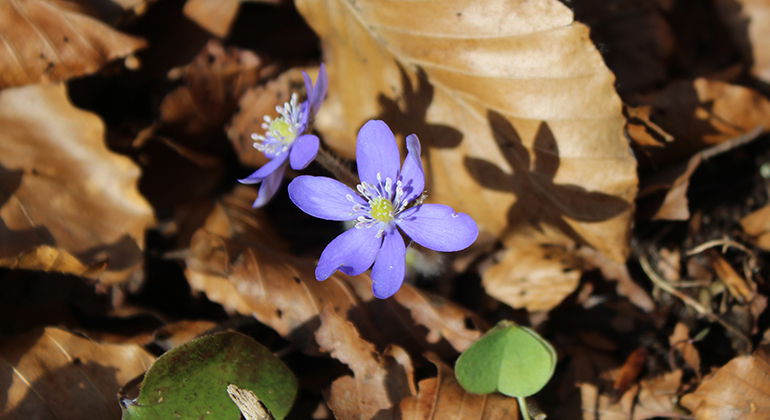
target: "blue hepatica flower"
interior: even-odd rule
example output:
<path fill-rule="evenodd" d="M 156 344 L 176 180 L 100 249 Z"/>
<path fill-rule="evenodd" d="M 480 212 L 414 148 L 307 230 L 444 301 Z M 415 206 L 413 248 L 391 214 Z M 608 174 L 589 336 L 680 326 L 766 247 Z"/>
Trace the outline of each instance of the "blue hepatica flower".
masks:
<path fill-rule="evenodd" d="M 356 221 L 355 227 L 344 232 L 329 243 L 322 253 L 315 272 L 317 280 L 325 280 L 337 270 L 350 275 L 359 275 L 372 266 L 373 291 L 376 297 L 384 299 L 396 293 L 404 280 L 406 246 L 398 228 L 420 245 L 438 251 L 459 251 L 471 245 L 479 235 L 477 225 L 471 217 L 442 204 L 421 204 L 425 180 L 420 158 L 420 144 L 416 135 L 412 134 L 406 140 L 408 154 L 402 166 L 394 135 L 385 122 L 373 120 L 367 122 L 358 133 L 356 153 L 358 172 L 361 182 L 357 187 L 358 193 L 340 182 L 327 177 L 299 176 L 290 183 L 288 189 L 290 198 L 302 211 L 319 218 L 338 221 Z"/>
<path fill-rule="evenodd" d="M 324 64 L 320 68 L 317 82 L 314 86 L 309 76 L 303 72 L 307 96 L 306 102 L 298 103 L 298 96 L 294 92 L 290 101 L 275 108 L 280 116 L 272 120 L 268 115 L 264 117 L 262 127 L 265 131 L 265 135 L 252 134 L 253 146 L 271 160 L 259 169 L 239 182 L 246 184 L 252 184 L 261 183 L 257 199 L 253 202 L 253 207 L 262 207 L 274 196 L 280 185 L 288 162 L 294 170 L 300 170 L 306 167 L 315 159 L 319 146 L 319 140 L 317 136 L 307 133 L 314 118 L 326 94 L 327 88 L 327 77 Z"/>

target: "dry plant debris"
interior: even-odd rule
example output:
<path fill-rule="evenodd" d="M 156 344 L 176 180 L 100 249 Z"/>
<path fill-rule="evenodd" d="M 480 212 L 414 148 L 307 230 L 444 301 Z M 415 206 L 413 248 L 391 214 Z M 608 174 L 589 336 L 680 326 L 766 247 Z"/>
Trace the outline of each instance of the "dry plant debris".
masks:
<path fill-rule="evenodd" d="M 267 414 L 260 402 L 272 401 L 240 382 L 224 382 L 217 397 L 255 418 L 317 419 L 519 419 L 524 408 L 531 418 L 637 419 L 767 419 L 770 270 L 770 2 L 766 0 L 529 0 L 293 0 L 114 0 L 7 0 L 0 3 L 0 418 L 115 419 L 138 398 L 141 377 L 157 359 L 198 340 L 234 331 L 256 340 L 297 376 L 298 398 Z M 439 204 L 470 216 L 480 230 L 476 243 L 457 253 L 436 252 L 406 238 L 404 285 L 389 299 L 377 299 L 362 261 L 386 261 L 382 245 L 364 259 L 361 247 L 338 248 L 340 267 L 325 282 L 315 268 L 326 246 L 341 234 L 379 226 L 407 226 L 398 218 Z M 501 321 L 529 328 L 553 346 L 555 371 L 544 388 L 520 403 L 499 393 L 476 395 L 465 392 L 458 357 Z M 287 185 L 306 176 L 334 178 L 358 190 L 332 197 L 317 209 L 309 191 L 300 211 Z M 395 133 L 399 152 L 368 153 L 369 165 L 357 165 L 357 132 L 370 120 L 380 120 Z M 320 139 L 315 161 L 291 164 L 291 150 L 315 151 L 315 145 L 292 148 L 304 135 Z M 459 233 L 439 226 L 437 215 L 425 230 L 448 245 Z M 266 181 L 273 196 L 262 208 L 251 208 Z M 195 364 L 214 360 L 192 351 Z M 252 173 L 257 186 L 237 183 Z M 424 189 L 414 171 L 421 166 Z"/>

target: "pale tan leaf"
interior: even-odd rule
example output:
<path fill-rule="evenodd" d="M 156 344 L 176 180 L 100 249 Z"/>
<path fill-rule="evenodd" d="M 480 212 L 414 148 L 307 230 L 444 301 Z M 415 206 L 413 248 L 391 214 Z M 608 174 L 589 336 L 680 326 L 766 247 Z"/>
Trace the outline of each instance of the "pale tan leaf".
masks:
<path fill-rule="evenodd" d="M 681 401 L 682 405 L 692 411 L 698 420 L 757 420 L 770 418 L 770 354 L 766 348 L 760 348 L 752 355 L 740 356 L 733 359 L 713 374 L 702 381 L 695 392 L 685 395 Z"/>
<path fill-rule="evenodd" d="M 87 418 L 95 420 L 120 418 L 120 408 L 116 395 L 121 386 L 143 372 L 152 364 L 154 357 L 137 345 L 129 344 L 100 344 L 57 328 L 50 327 L 5 340 L 0 347 L 0 389 L 4 390 L 0 400 L 0 418 L 11 420 L 25 420 L 35 418 L 54 418 L 62 420 Z"/>
<path fill-rule="evenodd" d="M 326 304 L 332 305 L 335 311 L 351 320 L 366 339 L 380 345 L 397 344 L 417 354 L 429 350 L 443 355 L 454 354 L 480 335 L 478 329 L 464 325 L 467 318 L 480 328 L 485 326 L 474 314 L 442 299 L 421 292 L 407 284 L 394 297 L 383 301 L 373 297 L 369 275 L 351 277 L 338 272 L 324 282 L 315 281 L 313 261 L 293 257 L 282 249 L 281 239 L 276 236 L 264 214 L 249 207 L 257 192 L 247 187 L 241 187 L 232 195 L 216 205 L 203 227 L 194 235 L 187 263 L 186 276 L 193 290 L 202 291 L 213 301 L 220 303 L 229 310 L 253 316 L 296 344 L 305 352 L 314 353 L 318 351 L 313 337 L 321 311 Z M 429 329 L 415 328 L 415 322 Z"/>
<path fill-rule="evenodd" d="M 3 44 L 0 48 L 0 88 L 49 81 L 62 81 L 75 77 L 95 72 L 107 62 L 130 54 L 145 45 L 144 40 L 121 33 L 90 17 L 63 8 L 57 3 L 44 0 L 7 0 L 0 3 L 0 40 Z"/>
<path fill-rule="evenodd" d="M 0 133 L 0 243 L 10 245 L 1 249 L 3 258 L 15 257 L 42 245 L 50 246 L 72 255 L 87 266 L 106 265 L 104 272 L 95 273 L 102 282 L 111 283 L 126 280 L 141 264 L 145 229 L 154 223 L 153 211 L 137 190 L 138 168 L 129 158 L 112 153 L 104 143 L 104 124 L 96 115 L 76 108 L 70 103 L 63 85 L 36 85 L 3 90 L 0 94 L 0 126 L 5 127 Z"/>
<path fill-rule="evenodd" d="M 400 412 L 402 420 L 441 420 L 445 419 L 464 420 L 515 420 L 520 418 L 518 405 L 515 399 L 497 393 L 485 395 L 470 394 L 463 389 L 456 380 L 452 369 L 439 361 L 431 359 L 437 369 L 437 377 L 425 379 L 419 382 L 419 393 L 415 396 L 405 398 L 400 405 Z"/>
<path fill-rule="evenodd" d="M 227 36 L 234 20 L 240 7 L 241 0 L 187 0 L 184 6 L 183 11 L 184 15 L 208 31 L 220 38 Z"/>
<path fill-rule="evenodd" d="M 525 308 L 531 311 L 548 311 L 557 305 L 577 287 L 581 274 L 580 270 L 576 266 L 565 259 L 563 250 L 553 247 L 549 249 L 534 244 L 527 247 L 523 246 L 513 247 L 503 250 L 498 263 L 483 272 L 483 284 L 487 292 L 495 298 L 513 307 L 520 308 Z"/>
<path fill-rule="evenodd" d="M 413 381 L 413 368 L 408 354 L 398 346 L 390 346 L 383 355 L 377 351 L 374 345 L 361 338 L 354 325 L 334 311 L 331 306 L 326 306 L 320 313 L 321 326 L 314 335 L 322 350 L 349 367 L 355 375 L 340 377 L 332 383 L 328 404 L 338 419 L 357 419 L 366 420 L 385 417 L 404 398 L 415 393 Z"/>

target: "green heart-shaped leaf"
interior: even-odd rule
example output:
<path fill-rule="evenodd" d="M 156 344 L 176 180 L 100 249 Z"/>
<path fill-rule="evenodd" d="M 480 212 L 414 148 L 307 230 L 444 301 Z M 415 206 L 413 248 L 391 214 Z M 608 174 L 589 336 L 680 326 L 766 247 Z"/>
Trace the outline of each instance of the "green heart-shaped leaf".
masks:
<path fill-rule="evenodd" d="M 253 392 L 272 414 L 275 419 L 283 419 L 290 410 L 297 391 L 297 380 L 288 368 L 266 348 L 248 336 L 235 332 L 223 332 L 199 338 L 171 350 L 158 358 L 146 373 L 137 400 L 124 402 L 123 420 L 177 419 L 240 419 L 240 411 L 228 394 L 227 387 L 231 384 Z"/>
<path fill-rule="evenodd" d="M 512 397 L 526 397 L 534 394 L 544 387 L 554 372 L 557 357 L 554 349 L 547 341 L 528 328 L 516 325 L 509 321 L 502 321 L 461 354 L 455 365 L 455 375 L 461 386 L 470 393 L 485 394 L 497 391 Z"/>

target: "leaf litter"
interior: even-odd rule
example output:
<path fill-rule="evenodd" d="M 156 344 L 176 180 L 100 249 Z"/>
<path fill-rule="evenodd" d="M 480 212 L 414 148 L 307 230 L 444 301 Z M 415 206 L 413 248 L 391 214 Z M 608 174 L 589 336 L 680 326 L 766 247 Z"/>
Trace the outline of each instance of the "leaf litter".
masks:
<path fill-rule="evenodd" d="M 134 390 L 154 360 L 202 337 L 232 329 L 251 337 L 275 354 L 298 378 L 298 397 L 286 418 L 516 419 L 521 415 L 516 400 L 499 394 L 477 395 L 463 391 L 450 366 L 493 325 L 505 319 L 538 331 L 556 350 L 556 372 L 544 389 L 526 400 L 535 418 L 647 419 L 660 418 L 766 418 L 768 196 L 770 175 L 768 70 L 767 1 L 759 0 L 714 1 L 696 6 L 688 0 L 614 2 L 538 0 L 529 2 L 446 0 L 422 3 L 391 1 L 122 1 L 107 9 L 96 2 L 13 0 L 3 4 L 0 92 L 0 343 L 3 368 L 0 402 L 3 418 L 119 418 L 118 390 Z M 427 181 L 425 203 L 443 203 L 474 218 L 481 231 L 478 243 L 460 254 L 436 254 L 409 244 L 406 283 L 393 297 L 382 301 L 372 295 L 370 275 L 333 274 L 326 282 L 316 282 L 314 268 L 324 246 L 351 225 L 311 218 L 292 205 L 285 188 L 297 175 L 334 176 L 355 170 L 356 132 L 369 119 L 381 119 L 393 129 L 403 151 L 407 134 L 418 134 Z M 258 190 L 235 182 L 269 162 L 252 144 L 264 120 L 296 92 L 304 99 L 303 71 L 316 81 L 323 63 L 329 74 L 329 92 L 315 119 L 314 132 L 324 145 L 317 161 L 302 171 L 287 170 L 281 187 L 266 208 L 251 209 Z M 257 389 L 227 383 L 236 387 L 244 404 Z"/>

